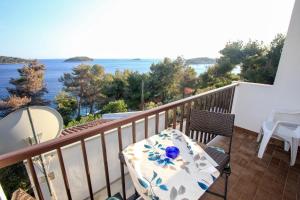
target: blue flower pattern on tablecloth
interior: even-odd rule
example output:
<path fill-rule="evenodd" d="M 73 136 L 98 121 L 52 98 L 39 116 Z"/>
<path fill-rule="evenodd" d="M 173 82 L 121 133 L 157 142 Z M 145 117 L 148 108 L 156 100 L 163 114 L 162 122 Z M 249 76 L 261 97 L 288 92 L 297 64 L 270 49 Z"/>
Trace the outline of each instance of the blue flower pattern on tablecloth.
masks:
<path fill-rule="evenodd" d="M 159 133 L 158 135 L 162 140 L 171 139 L 171 138 L 170 134 L 163 132 Z"/>
<path fill-rule="evenodd" d="M 161 190 L 166 191 L 168 191 L 168 186 L 162 183 L 162 178 L 158 177 L 158 175 L 154 170 L 153 173 L 151 180 L 146 179 L 148 178 L 143 177 L 143 179 L 139 178 L 138 179 L 139 184 L 145 189 L 147 189 L 146 192 L 149 197 L 153 200 L 159 200 L 159 198 L 155 193 L 153 189 L 156 187 L 157 187 Z"/>
<path fill-rule="evenodd" d="M 156 161 L 156 163 L 163 166 L 174 165 L 175 165 L 170 158 L 169 158 L 164 155 L 165 147 L 163 147 L 163 145 L 158 143 L 158 141 L 156 141 L 154 145 L 150 145 L 146 144 L 144 146 L 145 150 L 142 152 L 148 152 L 148 160 L 152 161 Z M 160 152 L 158 151 L 159 149 L 160 151 Z M 164 137 L 166 136 L 161 136 Z"/>

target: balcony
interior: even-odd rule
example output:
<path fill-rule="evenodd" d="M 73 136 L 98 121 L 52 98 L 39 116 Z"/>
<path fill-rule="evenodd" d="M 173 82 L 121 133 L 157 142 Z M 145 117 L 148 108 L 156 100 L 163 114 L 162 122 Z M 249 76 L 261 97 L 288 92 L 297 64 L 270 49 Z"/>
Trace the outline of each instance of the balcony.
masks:
<path fill-rule="evenodd" d="M 0 161 L 0 168 L 5 167 L 15 163 L 24 161 L 26 167 L 29 175 L 34 186 L 35 196 L 41 199 L 50 199 L 50 193 L 44 175 L 39 169 L 38 164 L 34 158 L 42 154 L 45 158 L 48 168 L 48 174 L 50 181 L 51 192 L 60 199 L 86 199 L 89 195 L 92 200 L 94 196 L 106 197 L 120 191 L 124 196 L 128 197 L 134 192 L 131 184 L 125 184 L 125 176 L 127 172 L 120 163 L 118 156 L 119 152 L 125 147 L 130 144 L 158 133 L 168 127 L 177 128 L 184 132 L 186 120 L 192 107 L 219 112 L 231 112 L 235 88 L 237 84 L 228 86 L 167 104 L 154 109 L 142 112 L 124 119 L 110 121 L 103 123 L 96 123 L 92 126 L 85 126 L 72 129 L 73 133 L 66 134 L 53 140 L 49 141 L 24 149 L 1 156 Z M 121 185 L 116 184 L 121 177 Z M 122 185 L 121 190 L 114 190 Z M 106 191 L 107 195 L 103 195 L 103 191 Z"/>
<path fill-rule="evenodd" d="M 48 168 L 47 169 L 52 195 L 57 199 L 105 199 L 109 196 L 119 192 L 123 197 L 128 198 L 134 194 L 134 189 L 126 168 L 119 161 L 118 154 L 123 148 L 132 143 L 158 133 L 168 127 L 176 128 L 186 133 L 190 109 L 195 108 L 217 112 L 230 113 L 238 102 L 237 96 L 245 83 L 234 83 L 234 84 L 180 100 L 122 119 L 87 125 L 70 130 L 59 138 L 14 152 L 0 156 L 0 167 L 2 168 L 18 162 L 24 162 L 32 184 L 36 198 L 41 199 L 51 199 L 44 175 L 39 169 L 35 158 L 41 154 L 45 157 Z M 300 197 L 300 158 L 294 167 L 289 167 L 289 154 L 283 151 L 281 142 L 275 139 L 269 146 L 263 159 L 256 158 L 257 150 L 256 135 L 251 131 L 242 128 L 236 127 L 233 140 L 232 153 L 232 174 L 229 180 L 229 199 L 296 199 Z M 221 146 L 227 142 L 218 136 L 214 138 L 205 138 L 205 143 Z M 212 190 L 223 191 L 222 178 L 214 184 Z M 202 199 L 217 199 L 216 197 L 206 194 Z M 188 135 L 194 139 L 199 140 L 198 136 Z"/>

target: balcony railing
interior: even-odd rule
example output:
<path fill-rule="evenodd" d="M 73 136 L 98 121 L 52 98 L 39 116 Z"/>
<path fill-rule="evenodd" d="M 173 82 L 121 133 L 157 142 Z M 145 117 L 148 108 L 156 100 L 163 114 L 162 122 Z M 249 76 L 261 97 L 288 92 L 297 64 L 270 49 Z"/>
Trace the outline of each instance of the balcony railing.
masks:
<path fill-rule="evenodd" d="M 99 137 L 100 140 L 97 146 L 102 152 L 101 159 L 101 163 L 104 167 L 105 184 L 104 189 L 106 188 L 108 197 L 112 195 L 111 186 L 111 177 L 110 168 L 113 168 L 108 161 L 112 154 L 107 149 L 112 145 L 110 137 L 110 145 L 107 145 L 107 132 L 116 130 L 116 135 L 113 142 L 117 147 L 117 152 L 121 152 L 126 146 L 128 142 L 124 142 L 124 132 L 122 127 L 130 125 L 130 143 L 134 143 L 141 138 L 146 138 L 151 135 L 150 131 L 153 130 L 154 134 L 158 134 L 160 129 L 171 127 L 179 129 L 187 134 L 189 123 L 189 117 L 191 108 L 198 108 L 204 110 L 208 110 L 217 112 L 230 113 L 232 106 L 236 84 L 232 84 L 227 86 L 186 98 L 149 110 L 137 114 L 124 119 L 116 120 L 85 129 L 73 134 L 68 135 L 39 144 L 6 154 L 0 156 L 0 169 L 19 162 L 24 161 L 29 169 L 31 181 L 33 182 L 36 196 L 41 200 L 46 199 L 42 191 L 34 163 L 37 156 L 53 152 L 57 155 L 59 170 L 61 171 L 64 188 L 67 199 L 72 199 L 70 176 L 67 175 L 68 166 L 65 161 L 70 158 L 62 155 L 65 147 L 76 143 L 80 146 L 83 158 L 84 169 L 87 183 L 88 192 L 90 199 L 94 199 L 93 180 L 95 177 L 91 175 L 91 169 L 99 166 L 91 166 L 94 162 L 88 159 L 87 142 L 91 137 Z M 126 199 L 125 174 L 124 166 L 120 162 L 122 189 L 122 194 L 124 199 Z M 209 138 L 204 134 L 200 136 L 189 135 L 195 139 L 206 143 L 213 138 Z M 137 124 L 142 121 L 143 131 L 137 131 Z M 74 194 L 73 199 L 79 199 Z"/>

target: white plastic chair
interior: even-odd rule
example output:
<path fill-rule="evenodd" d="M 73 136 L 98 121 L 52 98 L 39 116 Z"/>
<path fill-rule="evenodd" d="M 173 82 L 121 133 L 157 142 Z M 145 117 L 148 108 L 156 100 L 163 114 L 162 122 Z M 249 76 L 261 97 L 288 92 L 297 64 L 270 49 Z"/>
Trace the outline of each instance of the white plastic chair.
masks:
<path fill-rule="evenodd" d="M 298 148 L 300 141 L 300 111 L 273 110 L 266 121 L 264 121 L 262 126 L 261 131 L 257 139 L 258 143 L 261 140 L 258 155 L 259 158 L 262 158 L 268 143 L 271 137 L 275 137 L 284 141 L 284 148 L 287 152 L 291 146 L 291 154 L 290 165 L 293 166 L 296 160 Z"/>

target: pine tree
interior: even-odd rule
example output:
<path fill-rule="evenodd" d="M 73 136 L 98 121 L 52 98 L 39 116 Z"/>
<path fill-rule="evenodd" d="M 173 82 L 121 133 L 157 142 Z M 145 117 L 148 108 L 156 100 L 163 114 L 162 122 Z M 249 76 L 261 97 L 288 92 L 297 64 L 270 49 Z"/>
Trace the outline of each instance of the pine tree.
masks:
<path fill-rule="evenodd" d="M 71 95 L 77 99 L 77 118 L 80 118 L 81 109 L 82 105 L 87 105 L 90 109 L 90 113 L 93 113 L 93 109 L 95 104 L 100 102 L 105 96 L 101 92 L 102 87 L 102 83 L 104 76 L 104 68 L 99 65 L 94 65 L 92 66 L 82 64 L 72 69 L 72 73 L 66 73 L 58 80 L 64 84 L 63 90 Z"/>
<path fill-rule="evenodd" d="M 10 96 L 6 98 L 0 103 L 0 108 L 6 114 L 21 107 L 28 105 L 47 105 L 51 102 L 43 98 L 44 94 L 48 92 L 46 86 L 44 82 L 44 78 L 45 66 L 36 61 L 34 61 L 18 69 L 19 77 L 17 78 L 11 78 L 10 83 L 14 87 L 8 87 L 7 90 Z"/>

